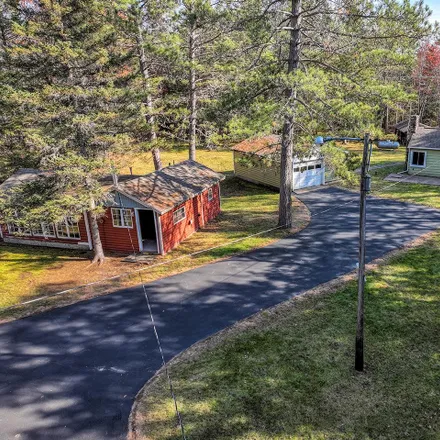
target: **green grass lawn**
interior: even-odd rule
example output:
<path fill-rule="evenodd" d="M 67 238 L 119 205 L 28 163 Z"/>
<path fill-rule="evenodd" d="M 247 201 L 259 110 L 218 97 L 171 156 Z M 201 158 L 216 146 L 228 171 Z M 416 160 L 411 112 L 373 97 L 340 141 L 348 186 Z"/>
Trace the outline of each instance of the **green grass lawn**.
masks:
<path fill-rule="evenodd" d="M 201 149 L 196 151 L 196 160 L 201 163 L 219 172 L 233 172 L 233 156 L 232 151 L 224 150 L 205 150 Z M 133 166 L 133 174 L 143 174 L 155 171 L 151 153 L 147 152 L 130 158 L 126 157 L 127 168 L 122 171 L 128 173 L 128 167 Z M 161 158 L 163 166 L 167 166 L 171 164 L 177 163 L 188 159 L 188 148 L 178 148 L 180 149 L 164 150 L 161 151 Z"/>
<path fill-rule="evenodd" d="M 396 199 L 411 203 L 418 203 L 440 209 L 440 187 L 426 185 L 405 183 L 404 177 L 400 183 L 386 181 L 383 179 L 390 174 L 404 171 L 404 165 L 393 166 L 392 164 L 398 162 L 404 162 L 406 155 L 406 149 L 401 147 L 397 150 L 380 150 L 374 146 L 371 161 L 371 166 L 391 164 L 389 167 L 378 169 L 373 169 L 369 172 L 372 176 L 372 195 L 377 195 L 381 197 Z M 358 144 L 351 143 L 340 146 L 361 155 L 362 151 Z M 353 189 L 358 190 L 358 185 L 354 185 Z"/>
<path fill-rule="evenodd" d="M 171 366 L 171 375 L 189 440 L 233 439 L 238 440 L 348 439 L 431 440 L 440 438 L 440 261 L 440 233 L 431 240 L 394 258 L 368 275 L 366 295 L 366 373 L 354 372 L 354 340 L 356 321 L 356 286 L 353 281 L 333 294 L 311 296 L 295 300 L 273 312 L 264 312 L 248 330 L 235 332 L 218 345 Z M 164 376 L 160 376 L 145 393 L 139 404 L 136 420 L 142 439 L 157 440 L 180 439 L 172 403 Z"/>
<path fill-rule="evenodd" d="M 380 165 L 384 165 L 388 163 L 399 162 L 404 162 L 406 158 L 406 147 L 400 147 L 396 150 L 382 150 L 373 145 L 373 149 L 371 159 L 371 166 Z M 361 158 L 363 151 L 363 145 L 360 143 L 349 143 L 345 144 L 341 143 L 340 142 L 339 147 L 357 153 Z"/>
<path fill-rule="evenodd" d="M 278 214 L 278 193 L 273 190 L 242 181 L 230 176 L 221 183 L 222 202 L 222 213 L 205 227 L 181 243 L 176 249 L 164 256 L 157 256 L 151 264 L 168 261 L 168 264 L 151 267 L 143 273 L 143 279 L 147 282 L 177 273 L 233 255 L 266 245 L 286 235 L 288 231 L 278 230 L 219 247 L 230 242 L 277 226 Z M 0 308 L 6 307 L 47 294 L 70 288 L 137 269 L 145 265 L 122 262 L 120 257 L 110 256 L 102 266 L 90 266 L 89 253 L 27 246 L 0 245 Z M 111 284 L 99 284 L 87 290 L 87 298 L 110 289 L 140 283 L 139 276 L 125 277 Z M 308 210 L 295 199 L 294 204 L 294 227 L 300 227 L 308 223 Z M 20 316 L 21 311 L 0 311 L 0 320 Z M 215 247 L 210 251 L 176 261 L 170 261 L 197 251 Z M 49 308 L 64 301 L 65 297 L 56 297 L 45 302 Z M 39 302 L 26 307 L 25 312 L 43 304 Z M 76 298 L 74 292 L 67 296 L 67 300 Z M 77 293 L 83 298 L 84 290 Z"/>
<path fill-rule="evenodd" d="M 440 209 L 440 187 L 427 185 L 406 183 L 403 178 L 399 183 L 395 182 L 385 181 L 384 179 L 388 174 L 399 172 L 404 170 L 404 166 L 398 166 L 375 170 L 371 170 L 370 174 L 372 175 L 372 194 L 383 197 L 396 199 L 412 203 L 418 203 Z"/>
<path fill-rule="evenodd" d="M 0 245 L 0 307 L 8 307 L 20 301 L 24 301 L 30 299 L 33 295 L 37 295 L 41 294 L 41 286 L 46 277 L 50 277 L 50 272 L 66 262 L 71 262 L 81 260 L 88 261 L 84 253 L 47 248 L 42 248 L 29 246 L 7 245 Z"/>

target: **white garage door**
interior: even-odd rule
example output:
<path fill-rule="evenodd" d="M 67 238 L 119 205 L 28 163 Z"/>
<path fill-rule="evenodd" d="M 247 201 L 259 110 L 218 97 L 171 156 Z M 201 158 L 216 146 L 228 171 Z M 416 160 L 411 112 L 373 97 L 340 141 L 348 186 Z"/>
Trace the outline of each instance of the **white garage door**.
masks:
<path fill-rule="evenodd" d="M 309 187 L 321 185 L 323 182 L 323 174 L 324 170 L 321 163 L 316 164 L 306 165 L 294 168 L 294 175 L 293 177 L 294 189 L 297 189 Z"/>

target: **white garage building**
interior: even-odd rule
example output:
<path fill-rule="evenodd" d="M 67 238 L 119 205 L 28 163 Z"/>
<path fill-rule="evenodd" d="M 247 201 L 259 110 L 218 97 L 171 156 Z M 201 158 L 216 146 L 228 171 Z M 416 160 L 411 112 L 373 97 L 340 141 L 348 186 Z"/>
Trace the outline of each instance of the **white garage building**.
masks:
<path fill-rule="evenodd" d="M 234 171 L 236 176 L 251 182 L 273 187 L 279 188 L 280 184 L 280 169 L 279 164 L 280 146 L 280 136 L 274 135 L 246 140 L 236 145 L 232 148 L 234 156 Z M 317 186 L 325 184 L 325 165 L 323 157 L 317 151 L 313 155 L 307 158 L 294 158 L 293 173 L 292 190 Z"/>

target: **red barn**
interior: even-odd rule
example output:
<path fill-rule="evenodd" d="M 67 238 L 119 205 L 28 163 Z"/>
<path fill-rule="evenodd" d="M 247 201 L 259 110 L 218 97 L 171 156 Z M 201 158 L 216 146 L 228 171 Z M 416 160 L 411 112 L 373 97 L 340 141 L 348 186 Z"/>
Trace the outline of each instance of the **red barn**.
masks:
<path fill-rule="evenodd" d="M 124 253 L 133 252 L 133 246 L 136 251 L 165 254 L 220 213 L 220 182 L 224 176 L 196 162 L 188 160 L 144 176 L 135 177 L 131 176 L 110 188 L 110 202 L 106 204 L 106 211 L 99 224 L 100 234 L 104 249 Z M 4 242 L 55 247 L 93 249 L 88 216 L 85 211 L 78 222 L 70 217 L 58 224 L 42 223 L 40 227 L 32 230 L 23 228 L 13 224 L 0 224 L 0 236 Z M 15 185 L 38 178 L 42 174 L 39 170 L 21 169 L 0 186 L 0 190 L 5 190 Z"/>

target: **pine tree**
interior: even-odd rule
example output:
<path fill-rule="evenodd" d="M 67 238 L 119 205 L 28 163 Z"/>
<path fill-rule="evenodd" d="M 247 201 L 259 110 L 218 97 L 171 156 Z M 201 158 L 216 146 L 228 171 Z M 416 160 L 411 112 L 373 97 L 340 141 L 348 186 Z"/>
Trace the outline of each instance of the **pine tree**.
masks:
<path fill-rule="evenodd" d="M 242 2 L 248 17 L 242 21 L 249 28 L 242 31 L 250 37 L 252 42 L 247 53 L 253 57 L 252 68 L 254 72 L 254 87 L 249 92 L 260 97 L 261 92 L 276 104 L 272 109 L 272 115 L 276 123 L 273 129 L 282 133 L 280 170 L 281 176 L 279 225 L 288 227 L 291 223 L 292 156 L 303 157 L 309 155 L 316 134 L 352 135 L 359 136 L 366 130 L 375 133 L 380 132 L 381 108 L 411 99 L 408 89 L 399 82 L 399 75 L 385 76 L 387 68 L 411 76 L 411 63 L 420 40 L 432 34 L 432 28 L 428 22 L 429 10 L 421 3 L 413 4 L 391 0 L 361 2 L 354 0 L 337 4 L 327 1 L 316 3 L 307 0 L 273 1 Z"/>
<path fill-rule="evenodd" d="M 139 106 L 131 101 L 129 90 L 125 87 L 128 81 L 125 65 L 126 53 L 115 31 L 120 18 L 116 2 L 96 0 L 30 1 L 9 0 L 4 3 L 3 14 L 8 30 L 7 44 L 2 46 L 2 77 L 7 80 L 1 86 L 2 97 L 0 103 L 3 116 L 1 141 L 3 150 L 12 143 L 33 159 L 35 165 L 53 170 L 57 182 L 46 201 L 40 200 L 40 206 L 30 210 L 26 217 L 41 215 L 45 221 L 58 222 L 67 213 L 79 215 L 86 205 L 89 213 L 95 252 L 95 261 L 101 262 L 105 259 L 99 235 L 98 219 L 102 212 L 101 205 L 106 196 L 99 183 L 99 178 L 110 172 L 111 160 L 131 146 L 131 135 L 142 121 Z M 61 201 L 62 209 L 56 209 L 56 201 Z"/>

